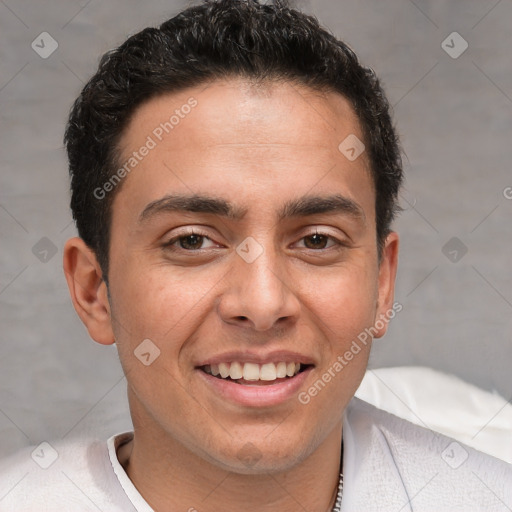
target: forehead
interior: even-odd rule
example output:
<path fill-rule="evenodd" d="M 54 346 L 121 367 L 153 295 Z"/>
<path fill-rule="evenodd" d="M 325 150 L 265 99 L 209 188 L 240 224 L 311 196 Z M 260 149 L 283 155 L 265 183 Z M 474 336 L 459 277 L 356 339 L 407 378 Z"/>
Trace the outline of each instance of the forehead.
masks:
<path fill-rule="evenodd" d="M 352 136 L 361 142 L 363 135 L 357 117 L 349 101 L 339 94 L 331 92 L 321 92 L 290 82 L 270 82 L 255 84 L 242 79 L 229 79 L 152 98 L 136 110 L 121 139 L 120 166 L 132 160 L 135 166 L 129 170 L 115 202 L 129 200 L 132 208 L 142 211 L 145 205 L 169 193 L 203 193 L 208 191 L 239 198 L 265 195 L 275 201 L 295 188 L 300 195 L 331 191 L 336 182 L 347 196 L 363 193 L 371 203 L 373 199 L 373 188 L 366 151 L 352 162 L 340 149 L 340 144 Z"/>
<path fill-rule="evenodd" d="M 136 109 L 122 137 L 121 148 L 126 149 L 137 146 L 141 135 L 153 134 L 156 139 L 165 138 L 168 143 L 170 138 L 183 143 L 199 143 L 201 147 L 209 144 L 262 143 L 271 141 L 276 144 L 290 144 L 331 148 L 348 131 L 363 139 L 359 121 L 349 101 L 339 93 L 316 90 L 296 83 L 279 81 L 251 82 L 241 78 L 231 78 L 173 93 L 163 94 L 150 99 Z M 186 117 L 197 121 L 200 117 L 200 123 L 181 123 Z"/>

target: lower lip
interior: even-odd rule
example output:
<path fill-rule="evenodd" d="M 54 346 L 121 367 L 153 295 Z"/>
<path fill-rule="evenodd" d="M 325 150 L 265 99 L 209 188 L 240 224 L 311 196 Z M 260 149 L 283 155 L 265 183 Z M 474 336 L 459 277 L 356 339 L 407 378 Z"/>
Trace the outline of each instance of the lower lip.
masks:
<path fill-rule="evenodd" d="M 216 394 L 224 398 L 241 405 L 255 407 L 265 407 L 278 405 L 296 396 L 313 367 L 308 367 L 297 375 L 275 384 L 258 385 L 250 386 L 251 385 L 238 384 L 232 381 L 218 378 L 206 373 L 200 369 L 196 370 L 209 387 L 211 387 Z"/>

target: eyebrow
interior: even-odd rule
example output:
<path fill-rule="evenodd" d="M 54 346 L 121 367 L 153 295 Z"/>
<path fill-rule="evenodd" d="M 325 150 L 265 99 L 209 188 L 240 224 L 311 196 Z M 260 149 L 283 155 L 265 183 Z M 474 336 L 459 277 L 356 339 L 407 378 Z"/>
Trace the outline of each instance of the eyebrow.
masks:
<path fill-rule="evenodd" d="M 232 220 L 242 220 L 249 209 L 236 206 L 222 198 L 200 195 L 173 195 L 165 196 L 148 204 L 139 216 L 139 222 L 144 222 L 159 214 L 176 211 L 213 214 Z M 278 212 L 277 217 L 279 221 L 289 218 L 311 216 L 321 214 L 343 214 L 365 222 L 366 218 L 363 208 L 354 200 L 339 194 L 334 195 L 322 196 L 307 195 L 287 201 Z"/>

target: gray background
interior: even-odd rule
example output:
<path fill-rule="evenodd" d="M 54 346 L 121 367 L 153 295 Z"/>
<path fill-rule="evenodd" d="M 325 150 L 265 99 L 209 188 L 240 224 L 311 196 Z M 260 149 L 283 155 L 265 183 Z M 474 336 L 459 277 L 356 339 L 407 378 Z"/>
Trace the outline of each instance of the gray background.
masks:
<path fill-rule="evenodd" d="M 512 189 L 512 136 L 512 0 L 406 0 L 298 1 L 295 5 L 317 16 L 329 29 L 352 46 L 363 61 L 381 76 L 394 110 L 405 153 L 406 184 L 400 201 L 405 209 L 395 226 L 402 238 L 396 298 L 405 307 L 391 325 L 387 336 L 375 343 L 370 366 L 424 365 L 456 375 L 487 390 L 495 390 L 508 399 L 512 396 L 512 273 L 510 267 L 512 248 L 512 198 Z M 126 405 L 126 386 L 115 348 L 101 346 L 90 340 L 72 307 L 61 267 L 63 243 L 75 233 L 68 207 L 68 178 L 62 138 L 68 108 L 98 64 L 100 55 L 146 25 L 155 25 L 189 3 L 174 1 L 48 1 L 0 0 L 0 113 L 1 121 L 0 234 L 1 238 L 0 283 L 1 325 L 0 356 L 0 456 L 16 451 L 20 446 L 57 438 L 96 434 L 103 437 L 131 427 Z M 30 46 L 43 30 L 58 42 L 58 50 L 44 60 Z M 455 30 L 467 41 L 469 48 L 457 58 L 450 57 L 440 45 Z M 468 251 L 465 255 L 455 246 L 442 247 L 455 236 Z M 458 51 L 459 42 L 446 41 Z"/>

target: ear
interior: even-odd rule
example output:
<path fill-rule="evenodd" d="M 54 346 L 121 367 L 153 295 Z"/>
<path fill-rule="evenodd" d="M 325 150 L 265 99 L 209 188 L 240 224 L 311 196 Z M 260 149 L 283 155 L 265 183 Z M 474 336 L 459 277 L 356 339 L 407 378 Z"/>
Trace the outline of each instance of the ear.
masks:
<path fill-rule="evenodd" d="M 95 254 L 85 243 L 81 238 L 75 237 L 67 241 L 64 248 L 63 264 L 65 275 L 73 304 L 75 309 L 88 331 L 90 336 L 98 343 L 107 345 L 115 342 L 111 321 L 111 315 L 106 284 L 102 277 L 102 273 Z"/>
<path fill-rule="evenodd" d="M 379 268 L 378 291 L 378 298 L 374 328 L 376 333 L 374 337 L 379 338 L 383 336 L 386 332 L 389 321 L 402 309 L 402 305 L 393 306 L 395 281 L 398 262 L 399 240 L 399 235 L 395 232 L 390 232 L 386 238 L 381 257 Z"/>

